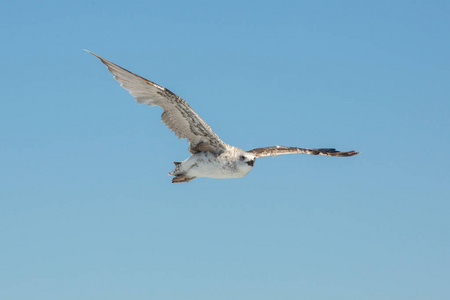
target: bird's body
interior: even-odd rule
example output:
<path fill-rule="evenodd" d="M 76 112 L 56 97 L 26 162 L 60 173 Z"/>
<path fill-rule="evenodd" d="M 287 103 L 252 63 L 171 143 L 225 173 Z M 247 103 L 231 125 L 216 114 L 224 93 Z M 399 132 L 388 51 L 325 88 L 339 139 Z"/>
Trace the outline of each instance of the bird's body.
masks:
<path fill-rule="evenodd" d="M 197 177 L 205 177 L 222 179 L 227 178 L 236 178 L 243 177 L 249 173 L 254 166 L 255 158 L 252 154 L 235 147 L 229 146 L 224 152 L 220 153 L 206 152 L 202 152 L 195 154 L 184 161 L 179 163 L 175 163 L 175 169 L 168 174 L 176 177 L 175 181 L 180 180 L 190 180 Z"/>
<path fill-rule="evenodd" d="M 189 181 L 198 177 L 221 178 L 239 178 L 247 175 L 253 168 L 256 158 L 286 154 L 296 154 L 301 153 L 317 155 L 345 157 L 355 155 L 359 153 L 354 151 L 341 152 L 331 148 L 311 149 L 292 147 L 277 146 L 258 148 L 248 151 L 224 143 L 212 130 L 209 126 L 184 100 L 165 88 L 118 66 L 93 53 L 86 50 L 100 59 L 114 75 L 115 79 L 141 104 L 145 103 L 150 106 L 159 106 L 165 109 L 160 119 L 180 138 L 187 138 L 190 144 L 189 152 L 193 155 L 182 162 L 175 162 L 175 169 L 168 174 L 174 177 L 172 182 L 176 183 Z"/>

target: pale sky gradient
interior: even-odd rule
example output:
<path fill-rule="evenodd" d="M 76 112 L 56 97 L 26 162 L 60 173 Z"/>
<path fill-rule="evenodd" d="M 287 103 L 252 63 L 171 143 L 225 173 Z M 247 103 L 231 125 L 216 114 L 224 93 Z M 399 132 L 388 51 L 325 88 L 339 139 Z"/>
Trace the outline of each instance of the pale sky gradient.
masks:
<path fill-rule="evenodd" d="M 181 299 L 185 300 L 396 299 L 450 299 L 450 138 L 450 39 L 450 1 L 75 1 L 8 1 L 0 8 L 0 58 L 1 64 L 0 141 L 0 299 L 16 300 Z M 363 153 L 353 158 L 333 158 L 302 155 L 260 159 L 247 177 L 227 180 L 197 179 L 187 184 L 172 184 L 168 175 L 173 162 L 188 158 L 187 141 L 179 140 L 160 122 L 161 109 L 138 104 L 123 90 L 99 60 L 81 49 L 88 49 L 183 96 L 225 142 L 246 149 L 264 146 L 334 147 L 340 150 L 357 150 Z"/>

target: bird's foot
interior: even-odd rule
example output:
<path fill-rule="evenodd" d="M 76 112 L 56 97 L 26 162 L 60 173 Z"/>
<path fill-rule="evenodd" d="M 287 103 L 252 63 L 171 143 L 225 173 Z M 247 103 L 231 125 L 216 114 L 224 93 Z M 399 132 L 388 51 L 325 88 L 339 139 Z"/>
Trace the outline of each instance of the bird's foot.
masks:
<path fill-rule="evenodd" d="M 196 178 L 197 177 L 193 177 L 187 178 L 186 176 L 182 175 L 178 175 L 176 176 L 172 179 L 172 183 L 177 183 L 188 182 Z"/>

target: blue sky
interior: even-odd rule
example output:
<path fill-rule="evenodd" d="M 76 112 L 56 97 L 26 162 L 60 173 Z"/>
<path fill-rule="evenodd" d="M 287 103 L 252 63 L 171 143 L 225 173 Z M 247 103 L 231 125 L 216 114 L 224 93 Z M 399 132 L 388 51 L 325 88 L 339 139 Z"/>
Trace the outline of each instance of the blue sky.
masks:
<path fill-rule="evenodd" d="M 448 1 L 132 1 L 120 2 L 80 1 L 9 1 L 0 9 L 1 73 L 0 129 L 2 134 L 0 155 L 0 299 L 197 299 L 450 299 L 450 262 L 449 115 L 450 43 L 448 38 L 450 5 Z M 136 104 L 97 59 L 83 51 L 84 47 L 175 92 L 189 102 L 225 142 L 246 149 L 264 146 L 334 147 L 340 150 L 357 150 L 363 153 L 353 158 L 333 158 L 302 155 L 260 159 L 247 177 L 227 180 L 197 179 L 188 184 L 172 184 L 168 175 L 173 162 L 188 158 L 187 141 L 179 140 L 160 122 L 161 109 Z"/>

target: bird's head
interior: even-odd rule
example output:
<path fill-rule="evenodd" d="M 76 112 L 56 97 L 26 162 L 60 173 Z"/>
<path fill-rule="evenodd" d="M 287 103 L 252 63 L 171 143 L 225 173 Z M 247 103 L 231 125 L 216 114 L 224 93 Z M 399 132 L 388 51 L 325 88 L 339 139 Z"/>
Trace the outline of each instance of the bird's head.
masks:
<path fill-rule="evenodd" d="M 255 161 L 255 157 L 253 154 L 249 153 L 241 153 L 239 156 L 238 164 L 252 168 L 254 165 Z"/>

